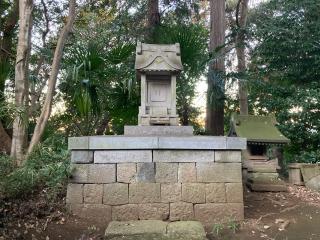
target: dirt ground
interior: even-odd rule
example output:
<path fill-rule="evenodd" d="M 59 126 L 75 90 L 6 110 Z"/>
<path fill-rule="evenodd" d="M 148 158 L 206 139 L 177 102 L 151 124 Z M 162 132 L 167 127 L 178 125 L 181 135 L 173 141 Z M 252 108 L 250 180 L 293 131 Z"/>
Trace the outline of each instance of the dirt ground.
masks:
<path fill-rule="evenodd" d="M 275 240 L 320 240 L 320 194 L 310 191 L 303 187 L 290 186 L 288 192 L 282 193 L 263 193 L 251 192 L 245 189 L 245 220 L 238 224 L 228 223 L 223 226 L 219 226 L 219 230 L 217 235 L 217 225 L 213 234 L 212 229 L 207 229 L 209 240 L 254 240 L 258 239 Z M 19 202 L 10 202 L 0 201 L 0 240 L 8 239 L 57 240 L 61 239 L 68 240 L 97 240 L 103 238 L 103 234 L 107 224 L 102 222 L 97 224 L 84 219 L 79 219 L 74 216 L 66 214 L 64 208 L 64 199 L 57 203 L 52 203 L 45 200 L 45 192 L 30 199 Z"/>

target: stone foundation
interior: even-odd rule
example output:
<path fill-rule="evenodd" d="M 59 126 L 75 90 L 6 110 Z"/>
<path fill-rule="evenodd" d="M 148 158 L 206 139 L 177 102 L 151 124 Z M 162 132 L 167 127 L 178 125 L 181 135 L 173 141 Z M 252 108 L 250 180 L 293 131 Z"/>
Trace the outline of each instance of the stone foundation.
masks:
<path fill-rule="evenodd" d="M 70 138 L 69 143 L 69 148 L 72 152 L 71 159 L 74 168 L 67 192 L 67 205 L 70 210 L 81 217 L 91 218 L 108 222 L 112 220 L 122 221 L 155 219 L 160 220 L 198 220 L 205 224 L 210 224 L 229 221 L 230 219 L 239 220 L 243 219 L 244 215 L 241 163 L 241 149 L 246 148 L 246 140 L 240 138 L 210 137 L 123 137 L 92 137 Z"/>

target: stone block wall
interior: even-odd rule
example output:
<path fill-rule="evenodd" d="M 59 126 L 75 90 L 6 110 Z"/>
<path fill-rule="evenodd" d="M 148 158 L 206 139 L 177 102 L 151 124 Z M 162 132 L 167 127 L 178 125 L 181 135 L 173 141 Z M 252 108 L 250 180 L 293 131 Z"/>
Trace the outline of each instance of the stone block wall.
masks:
<path fill-rule="evenodd" d="M 81 217 L 92 218 L 100 221 L 123 220 L 154 219 L 175 221 L 180 220 L 198 220 L 207 225 L 219 222 L 225 222 L 231 219 L 240 220 L 244 218 L 244 211 L 241 166 L 241 149 L 235 149 L 182 149 L 163 149 L 153 147 L 149 149 L 112 149 L 71 149 L 72 153 L 73 173 L 68 186 L 66 202 L 69 209 L 75 214 Z"/>

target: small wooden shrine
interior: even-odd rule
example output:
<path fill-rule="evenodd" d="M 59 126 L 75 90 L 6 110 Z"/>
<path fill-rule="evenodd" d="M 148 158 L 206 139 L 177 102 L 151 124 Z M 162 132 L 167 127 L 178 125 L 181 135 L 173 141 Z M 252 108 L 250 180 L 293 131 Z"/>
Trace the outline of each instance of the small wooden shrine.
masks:
<path fill-rule="evenodd" d="M 273 147 L 289 143 L 289 139 L 284 136 L 276 127 L 277 122 L 273 115 L 265 116 L 241 115 L 237 114 L 233 114 L 231 118 L 231 129 L 229 135 L 238 137 L 247 138 L 247 149 L 242 151 L 242 159 L 243 171 L 248 187 L 255 191 L 285 191 L 286 189 L 285 183 L 279 178 L 278 170 L 280 170 L 278 158 L 272 154 L 272 149 Z"/>
<path fill-rule="evenodd" d="M 136 50 L 136 60 L 135 67 L 138 77 L 141 81 L 141 105 L 139 108 L 138 125 L 178 125 L 179 119 L 176 110 L 176 77 L 183 70 L 180 54 L 180 46 L 178 43 L 171 45 L 145 44 L 144 43 L 138 42 Z"/>

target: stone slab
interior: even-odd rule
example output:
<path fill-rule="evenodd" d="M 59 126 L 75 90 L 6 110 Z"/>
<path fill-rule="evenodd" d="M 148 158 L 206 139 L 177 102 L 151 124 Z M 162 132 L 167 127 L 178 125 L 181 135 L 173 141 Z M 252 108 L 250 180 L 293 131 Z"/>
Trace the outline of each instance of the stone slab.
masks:
<path fill-rule="evenodd" d="M 198 150 L 154 150 L 153 153 L 153 161 L 156 162 L 186 162 L 214 162 L 214 151 L 210 151 L 210 150 L 206 151 Z"/>
<path fill-rule="evenodd" d="M 126 125 L 125 127 L 124 125 L 124 135 L 127 136 L 193 136 L 193 127 L 191 126 L 130 126 Z"/>
<path fill-rule="evenodd" d="M 252 183 L 248 182 L 247 185 L 252 191 L 263 192 L 286 192 L 288 190 L 286 185 L 282 184 L 272 184 L 264 183 L 266 184 L 260 183 Z"/>
<path fill-rule="evenodd" d="M 83 203 L 83 184 L 75 184 L 69 183 L 67 187 L 66 203 L 69 204 L 79 204 Z"/>
<path fill-rule="evenodd" d="M 196 164 L 197 172 L 197 181 L 200 182 L 210 183 L 211 182 L 242 182 L 242 172 L 241 163 L 198 163 Z"/>
<path fill-rule="evenodd" d="M 103 222 L 107 223 L 111 221 L 112 217 L 111 212 L 111 206 L 107 205 L 99 204 L 68 204 L 67 207 L 69 211 L 78 216 L 81 218 L 83 218 L 99 223 Z"/>
<path fill-rule="evenodd" d="M 209 150 L 218 149 L 226 149 L 226 137 L 211 137 L 199 136 L 196 136 L 192 137 L 159 137 L 159 144 L 158 148 L 161 149 L 195 149 L 193 150 L 200 149 L 205 150 L 205 149 Z"/>
<path fill-rule="evenodd" d="M 97 164 L 74 164 L 72 165 L 73 169 L 72 174 L 70 181 L 76 183 L 111 183 L 116 181 L 116 171 L 115 164 L 105 164 L 101 165 Z"/>
<path fill-rule="evenodd" d="M 320 175 L 317 176 L 312 178 L 309 181 L 305 182 L 306 187 L 316 191 L 320 192 Z"/>
<path fill-rule="evenodd" d="M 137 163 L 137 173 L 135 182 L 145 182 L 154 183 L 155 181 L 155 165 L 152 161 L 151 163 Z"/>
<path fill-rule="evenodd" d="M 94 154 L 94 163 L 127 163 L 146 162 L 152 162 L 152 151 L 150 150 L 108 150 L 106 151 L 95 151 Z"/>
<path fill-rule="evenodd" d="M 169 204 L 167 203 L 146 203 L 144 204 L 140 204 L 139 207 L 139 219 L 142 220 L 167 220 L 169 217 Z"/>
<path fill-rule="evenodd" d="M 117 136 L 98 136 L 94 137 L 90 137 L 89 140 L 89 149 L 94 149 L 98 150 L 102 149 L 107 150 L 115 150 L 119 149 L 123 150 L 128 149 L 154 149 L 158 148 L 158 138 L 156 137 L 137 137 Z"/>
<path fill-rule="evenodd" d="M 226 162 L 224 163 L 233 162 L 241 162 L 241 151 L 230 151 L 226 150 L 228 151 L 216 151 L 214 152 L 215 156 L 215 162 Z"/>
<path fill-rule="evenodd" d="M 173 202 L 175 203 L 170 203 L 170 221 L 177 221 L 190 220 L 194 220 L 194 212 L 193 205 L 192 203 L 182 202 Z"/>
<path fill-rule="evenodd" d="M 178 163 L 169 163 L 157 162 L 156 165 L 156 173 L 155 178 L 156 182 L 163 183 L 176 183 L 178 180 Z"/>
<path fill-rule="evenodd" d="M 187 182 L 196 182 L 196 167 L 195 163 L 179 163 L 178 172 L 178 182 L 184 183 Z"/>
<path fill-rule="evenodd" d="M 181 201 L 181 183 L 165 183 L 161 184 L 161 201 L 165 203 L 173 202 L 177 202 Z"/>
<path fill-rule="evenodd" d="M 301 167 L 301 170 L 304 182 L 307 182 L 313 178 L 320 175 L 320 164 L 306 164 Z"/>
<path fill-rule="evenodd" d="M 69 150 L 76 149 L 89 149 L 89 137 L 69 137 L 68 140 L 68 148 Z"/>
<path fill-rule="evenodd" d="M 225 184 L 223 183 L 208 183 L 210 184 L 206 184 L 206 202 L 217 203 L 222 203 L 226 202 L 226 191 Z"/>
<path fill-rule="evenodd" d="M 126 205 L 112 206 L 112 220 L 115 221 L 125 221 L 138 220 L 139 218 L 139 205 L 137 204 L 124 204 Z"/>
<path fill-rule="evenodd" d="M 158 220 L 140 220 L 138 221 L 126 221 L 122 222 L 114 221 L 109 224 L 105 232 L 106 239 L 119 239 L 128 240 L 159 239 L 163 239 L 166 234 L 167 225 L 168 223 Z"/>
<path fill-rule="evenodd" d="M 228 203 L 243 203 L 243 187 L 242 183 L 226 183 L 226 198 Z"/>
<path fill-rule="evenodd" d="M 180 240 L 205 240 L 206 238 L 206 233 L 203 226 L 200 222 L 196 221 L 179 221 L 177 222 L 173 222 L 168 224 L 167 229 L 167 234 L 169 238 Z"/>
<path fill-rule="evenodd" d="M 160 195 L 160 184 L 158 183 L 131 183 L 133 184 L 129 184 L 129 203 L 154 203 L 161 202 Z"/>
<path fill-rule="evenodd" d="M 129 183 L 133 183 L 136 182 L 137 167 L 136 163 L 118 163 L 117 166 L 117 182 Z"/>
<path fill-rule="evenodd" d="M 102 204 L 103 190 L 103 184 L 85 184 L 84 187 L 83 191 L 84 199 L 84 203 L 98 204 Z"/>
<path fill-rule="evenodd" d="M 205 198 L 205 184 L 199 183 L 183 183 L 182 186 L 182 201 L 186 202 L 195 203 L 205 203 L 206 199 Z"/>
<path fill-rule="evenodd" d="M 71 151 L 71 163 L 92 163 L 93 161 L 93 151 L 83 150 L 79 150 L 77 151 Z"/>
<path fill-rule="evenodd" d="M 247 147 L 247 140 L 246 138 L 234 137 L 227 137 L 227 143 L 226 148 L 229 149 L 246 149 Z"/>
<path fill-rule="evenodd" d="M 103 195 L 103 202 L 104 204 L 113 205 L 118 205 L 127 204 L 128 202 L 128 184 L 122 183 L 112 183 L 110 184 L 104 184 Z"/>

